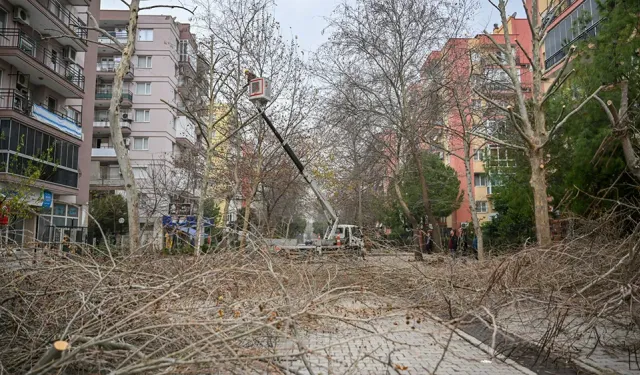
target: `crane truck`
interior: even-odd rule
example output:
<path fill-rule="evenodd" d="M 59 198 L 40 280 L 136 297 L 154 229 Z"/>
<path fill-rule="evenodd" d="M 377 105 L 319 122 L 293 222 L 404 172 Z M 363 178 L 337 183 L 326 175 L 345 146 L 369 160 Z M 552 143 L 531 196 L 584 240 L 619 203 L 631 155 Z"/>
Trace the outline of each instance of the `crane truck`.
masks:
<path fill-rule="evenodd" d="M 270 129 L 303 178 L 317 198 L 321 205 L 326 218 L 328 225 L 323 238 L 317 241 L 314 245 L 296 246 L 296 250 L 306 249 L 307 250 L 314 250 L 319 254 L 344 250 L 354 251 L 358 255 L 363 254 L 364 246 L 364 239 L 361 229 L 355 225 L 344 224 L 340 224 L 335 210 L 321 191 L 313 177 L 306 169 L 289 144 L 279 133 L 266 113 L 266 105 L 271 99 L 271 86 L 269 80 L 263 77 L 258 77 L 246 69 L 244 74 L 247 76 L 249 99 L 257 108 L 262 118 Z"/>

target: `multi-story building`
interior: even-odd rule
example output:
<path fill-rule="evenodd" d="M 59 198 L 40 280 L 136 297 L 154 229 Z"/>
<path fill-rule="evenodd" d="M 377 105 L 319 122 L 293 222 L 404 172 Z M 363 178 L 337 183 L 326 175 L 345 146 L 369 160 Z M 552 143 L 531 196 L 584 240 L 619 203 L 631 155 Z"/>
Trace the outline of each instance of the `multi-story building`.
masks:
<path fill-rule="evenodd" d="M 447 227 L 458 228 L 472 221 L 468 195 L 467 173 L 464 161 L 464 150 L 469 144 L 465 139 L 470 140 L 471 144 L 470 182 L 477 212 L 481 222 L 490 219 L 495 211 L 491 203 L 492 184 L 485 169 L 485 158 L 504 165 L 510 163 L 509 150 L 487 141 L 483 138 L 471 135 L 469 131 L 494 133 L 499 132 L 505 123 L 504 113 L 499 112 L 476 92 L 482 93 L 496 102 L 507 103 L 513 100 L 514 94 L 512 82 L 503 69 L 507 62 L 489 38 L 485 35 L 479 35 L 473 38 L 460 38 L 450 39 L 440 51 L 436 51 L 428 56 L 424 69 L 428 69 L 431 75 L 436 74 L 439 80 L 456 91 L 456 98 L 448 97 L 444 106 L 445 110 L 442 121 L 444 131 L 438 135 L 430 149 L 439 153 L 444 162 L 457 172 L 464 198 L 459 209 L 446 219 Z M 510 17 L 508 21 L 508 28 L 511 42 L 516 53 L 516 63 L 521 86 L 525 94 L 530 91 L 532 78 L 526 58 L 520 48 L 515 48 L 517 40 L 530 56 L 531 49 L 531 35 L 527 20 Z M 497 44 L 504 46 L 503 28 L 496 27 L 491 36 Z"/>
<path fill-rule="evenodd" d="M 198 72 L 195 37 L 190 31 L 189 25 L 176 22 L 173 17 L 162 15 L 140 15 L 138 22 L 138 34 L 130 72 L 125 78 L 121 104 L 121 115 L 120 124 L 138 186 L 141 191 L 141 221 L 158 225 L 161 215 L 174 214 L 172 208 L 180 207 L 180 214 L 189 214 L 191 200 L 197 193 L 197 184 L 183 174 L 184 170 L 174 167 L 175 161 L 199 143 L 199 134 L 194 123 L 185 116 L 180 115 L 176 108 L 184 108 L 185 103 L 180 98 L 189 98 L 196 95 L 190 85 Z M 108 109 L 111 96 L 114 73 L 121 57 L 118 51 L 110 47 L 111 39 L 102 37 L 98 50 L 92 147 L 91 156 L 91 189 L 123 192 L 124 186 L 109 131 Z M 102 10 L 100 14 L 100 26 L 123 43 L 127 37 L 128 11 Z M 191 91 L 183 91 L 189 86 Z"/>
<path fill-rule="evenodd" d="M 13 222 L 9 235 L 16 243 L 31 242 L 36 239 L 46 241 L 59 239 L 64 233 L 79 241 L 84 239 L 88 208 L 93 109 L 94 103 L 93 95 L 95 83 L 96 45 L 87 41 L 97 39 L 97 33 L 87 29 L 87 11 L 98 15 L 100 0 L 1 0 L 0 5 L 0 124 L 2 134 L 0 144 L 0 182 L 4 196 L 11 195 L 32 166 L 40 171 L 39 179 L 22 185 L 27 190 L 26 197 L 35 214 L 29 218 Z"/>

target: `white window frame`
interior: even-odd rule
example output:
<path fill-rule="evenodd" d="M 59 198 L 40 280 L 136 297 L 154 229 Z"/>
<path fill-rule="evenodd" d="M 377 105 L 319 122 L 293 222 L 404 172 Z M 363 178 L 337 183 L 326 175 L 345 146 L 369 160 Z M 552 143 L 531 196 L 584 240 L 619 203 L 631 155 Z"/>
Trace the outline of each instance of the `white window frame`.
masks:
<path fill-rule="evenodd" d="M 150 110 L 148 109 L 135 109 L 134 112 L 134 121 L 137 122 L 142 122 L 146 123 L 150 122 Z M 142 119 L 142 121 L 138 120 L 138 114 L 141 112 L 143 112 Z"/>
<path fill-rule="evenodd" d="M 147 137 L 133 137 L 133 150 L 138 150 L 145 151 L 149 150 L 148 144 L 149 142 L 149 138 Z M 136 145 L 136 141 L 137 141 L 140 140 L 142 144 L 140 149 Z"/>
<path fill-rule="evenodd" d="M 474 154 L 474 160 L 477 161 L 484 161 L 485 148 L 476 149 L 476 150 Z"/>
<path fill-rule="evenodd" d="M 488 211 L 488 202 L 486 201 L 476 201 L 476 211 L 479 213 L 487 213 Z"/>
<path fill-rule="evenodd" d="M 142 95 L 146 96 L 151 95 L 152 86 L 151 82 L 140 82 L 136 83 L 136 95 Z"/>
<path fill-rule="evenodd" d="M 152 56 L 150 55 L 140 55 L 142 56 L 138 56 L 138 61 L 137 68 L 144 69 L 151 69 L 152 67 Z M 143 66 L 140 61 L 144 61 L 145 63 Z"/>
<path fill-rule="evenodd" d="M 153 29 L 139 29 L 138 32 L 138 41 L 153 41 Z"/>
<path fill-rule="evenodd" d="M 477 187 L 486 187 L 488 184 L 488 177 L 486 173 L 474 173 L 474 186 Z"/>
<path fill-rule="evenodd" d="M 146 166 L 133 166 L 132 169 L 133 175 L 134 173 L 134 178 L 139 179 L 147 178 L 148 176 L 148 170 Z"/>

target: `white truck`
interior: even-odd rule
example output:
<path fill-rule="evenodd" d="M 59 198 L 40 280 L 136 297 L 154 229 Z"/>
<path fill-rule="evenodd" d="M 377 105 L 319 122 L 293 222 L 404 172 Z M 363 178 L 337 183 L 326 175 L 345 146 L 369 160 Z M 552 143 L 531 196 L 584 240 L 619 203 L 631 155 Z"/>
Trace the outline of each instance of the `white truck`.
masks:
<path fill-rule="evenodd" d="M 265 78 L 261 77 L 257 77 L 249 71 L 245 69 L 249 91 L 249 99 L 255 104 L 259 111 L 261 116 L 269 127 L 306 182 L 307 182 L 320 202 L 327 220 L 328 226 L 323 238 L 312 245 L 300 245 L 293 248 L 280 247 L 283 250 L 314 250 L 320 255 L 327 252 L 333 252 L 343 250 L 352 252 L 358 255 L 363 254 L 365 244 L 363 235 L 361 229 L 355 225 L 339 224 L 337 214 L 322 192 L 321 192 L 312 176 L 307 171 L 288 143 L 284 140 L 271 121 L 265 112 L 266 105 L 270 100 L 270 82 Z"/>

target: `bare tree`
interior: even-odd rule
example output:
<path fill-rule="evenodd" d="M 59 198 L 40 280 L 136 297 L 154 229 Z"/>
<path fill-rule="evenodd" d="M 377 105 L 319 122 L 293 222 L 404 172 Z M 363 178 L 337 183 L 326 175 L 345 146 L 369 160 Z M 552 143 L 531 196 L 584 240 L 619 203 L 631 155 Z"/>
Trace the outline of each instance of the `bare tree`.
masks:
<path fill-rule="evenodd" d="M 330 40 L 322 48 L 318 57 L 320 67 L 318 74 L 327 86 L 341 96 L 341 106 L 353 116 L 371 119 L 371 127 L 379 127 L 371 133 L 392 134 L 387 140 L 392 142 L 387 149 L 394 158 L 394 191 L 402 209 L 418 236 L 421 218 L 413 217 L 402 197 L 397 180 L 398 168 L 409 158 L 417 163 L 423 203 L 428 221 L 435 229 L 434 234 L 437 244 L 441 243 L 437 220 L 432 213 L 426 179 L 421 169 L 420 150 L 421 146 L 413 135 L 423 131 L 428 108 L 422 108 L 418 111 L 411 104 L 416 95 L 414 91 L 421 79 L 420 70 L 424 57 L 432 49 L 447 35 L 454 35 L 462 29 L 469 15 L 470 5 L 465 2 L 453 4 L 414 0 L 388 1 L 358 0 L 354 5 L 345 3 L 338 6 L 329 22 Z"/>
<path fill-rule="evenodd" d="M 490 55 L 494 63 L 506 73 L 515 93 L 516 106 L 502 105 L 489 97 L 486 93 L 476 89 L 476 93 L 507 116 L 510 123 L 516 131 L 522 143 L 521 145 L 501 141 L 493 137 L 485 137 L 490 141 L 524 151 L 528 157 L 531 170 L 530 184 L 534 194 L 534 208 L 538 245 L 549 246 L 551 242 L 547 194 L 547 185 L 545 163 L 545 148 L 553 137 L 573 115 L 579 112 L 589 100 L 595 97 L 602 88 L 599 88 L 566 114 L 562 113 L 559 118 L 548 123 L 545 111 L 545 103 L 566 81 L 573 71 L 566 71 L 577 47 L 571 46 L 568 53 L 561 61 L 557 73 L 546 89 L 543 81 L 547 72 L 540 52 L 547 34 L 547 21 L 543 20 L 538 10 L 540 0 L 531 0 L 531 8 L 527 10 L 527 19 L 532 39 L 532 51 L 528 52 L 517 40 L 513 43 L 509 25 L 509 17 L 506 11 L 507 0 L 499 0 L 495 2 L 488 0 L 500 13 L 502 27 L 500 41 L 493 34 L 485 32 L 486 37 L 491 41 L 496 49 L 504 56 L 506 61 L 502 62 L 494 53 Z M 532 77 L 531 94 L 526 94 L 521 83 L 516 60 L 520 52 L 529 64 Z M 559 10 L 552 1 L 547 8 Z"/>

